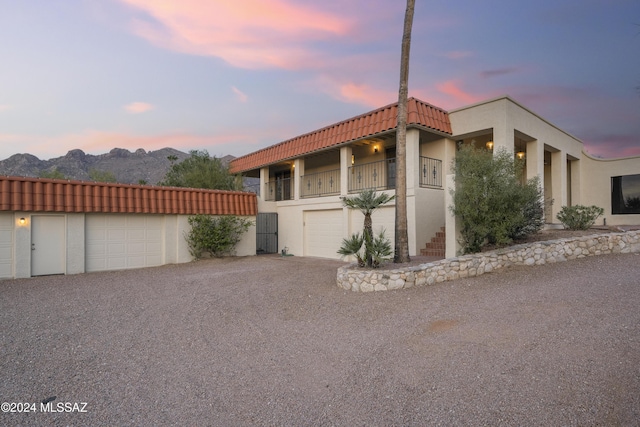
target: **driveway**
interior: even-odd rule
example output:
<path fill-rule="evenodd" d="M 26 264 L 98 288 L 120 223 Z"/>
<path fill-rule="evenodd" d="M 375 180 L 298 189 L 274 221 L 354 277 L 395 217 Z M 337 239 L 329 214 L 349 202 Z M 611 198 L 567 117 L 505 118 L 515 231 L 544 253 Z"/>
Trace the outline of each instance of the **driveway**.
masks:
<path fill-rule="evenodd" d="M 516 267 L 497 273 L 409 290 L 365 294 L 343 291 L 335 285 L 336 269 L 342 262 L 308 258 L 271 256 L 212 260 L 148 269 L 0 281 L 0 401 L 35 403 L 36 413 L 0 413 L 0 425 L 150 425 L 231 426 L 264 425 L 310 426 L 491 425 L 640 425 L 640 254 L 617 254 L 537 267 Z M 46 408 L 70 412 L 42 413 L 41 401 L 52 400 Z"/>

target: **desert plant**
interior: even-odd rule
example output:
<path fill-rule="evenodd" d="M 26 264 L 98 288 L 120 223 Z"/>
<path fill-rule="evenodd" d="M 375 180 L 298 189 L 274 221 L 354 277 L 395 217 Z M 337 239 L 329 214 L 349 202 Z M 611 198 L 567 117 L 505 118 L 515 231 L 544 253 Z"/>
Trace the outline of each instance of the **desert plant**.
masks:
<path fill-rule="evenodd" d="M 523 185 L 518 177 L 522 176 L 524 163 L 513 158 L 513 154 L 503 148 L 493 153 L 487 150 L 465 146 L 459 150 L 452 166 L 455 173 L 456 189 L 452 190 L 453 204 L 450 209 L 460 220 L 460 237 L 463 253 L 479 252 L 485 244 L 507 244 L 516 239 L 538 231 L 543 225 L 543 217 L 544 205 L 541 186 L 537 177 L 528 181 Z"/>
<path fill-rule="evenodd" d="M 196 259 L 202 257 L 203 253 L 207 252 L 216 257 L 221 257 L 225 255 L 232 255 L 236 244 L 241 240 L 242 236 L 254 222 L 246 219 L 231 215 L 215 217 L 209 215 L 199 214 L 188 218 L 188 222 L 191 227 L 189 233 L 185 232 L 185 236 L 191 255 Z"/>
<path fill-rule="evenodd" d="M 395 198 L 395 196 L 384 193 L 377 194 L 375 190 L 369 189 L 363 191 L 356 196 L 342 198 L 343 205 L 349 208 L 360 210 L 364 216 L 364 222 L 362 236 L 361 238 L 365 248 L 363 257 L 364 263 L 367 267 L 374 267 L 374 259 L 373 244 L 380 244 L 379 250 L 383 246 L 381 242 L 377 242 L 377 238 L 373 236 L 371 215 L 379 207 Z M 346 251 L 345 242 L 356 244 L 354 239 L 359 233 L 343 241 L 343 245 L 338 252 L 340 254 L 344 247 Z M 382 230 L 382 237 L 384 240 L 384 230 Z M 351 253 L 348 255 L 355 255 L 355 253 Z M 388 255 L 379 255 L 383 257 Z"/>
<path fill-rule="evenodd" d="M 378 268 L 383 262 L 391 260 L 391 256 L 393 252 L 392 246 L 390 241 L 385 235 L 385 230 L 381 229 L 380 233 L 372 238 L 368 245 L 367 249 L 372 258 L 372 262 L 371 266 L 374 268 Z"/>
<path fill-rule="evenodd" d="M 362 249 L 364 240 L 359 232 L 354 234 L 348 238 L 343 238 L 342 244 L 337 253 L 344 257 L 345 256 L 354 256 L 356 259 L 359 267 L 364 267 L 366 263 L 364 253 L 360 250 Z"/>
<path fill-rule="evenodd" d="M 594 205 L 590 206 L 576 205 L 574 206 L 563 206 L 556 217 L 563 225 L 565 229 L 576 230 L 586 230 L 590 228 L 600 216 L 604 213 L 604 209 Z"/>

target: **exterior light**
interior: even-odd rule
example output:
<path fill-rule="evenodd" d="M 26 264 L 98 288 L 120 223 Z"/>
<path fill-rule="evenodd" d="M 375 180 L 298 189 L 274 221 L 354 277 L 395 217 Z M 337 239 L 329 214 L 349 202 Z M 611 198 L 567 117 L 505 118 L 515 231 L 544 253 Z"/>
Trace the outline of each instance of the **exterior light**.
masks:
<path fill-rule="evenodd" d="M 521 160 L 525 159 L 526 153 L 524 151 L 520 151 L 516 153 L 517 158 Z"/>
<path fill-rule="evenodd" d="M 486 143 L 486 147 L 488 150 L 492 150 L 494 146 L 494 145 L 493 141 L 489 141 Z"/>
<path fill-rule="evenodd" d="M 355 163 L 355 155 L 352 154 L 351 159 L 351 161 L 352 167 Z"/>
<path fill-rule="evenodd" d="M 27 220 L 23 217 L 22 216 L 19 220 L 20 225 L 25 225 L 26 221 Z"/>
<path fill-rule="evenodd" d="M 374 152 L 377 153 L 378 153 L 378 146 L 376 145 L 374 145 Z"/>

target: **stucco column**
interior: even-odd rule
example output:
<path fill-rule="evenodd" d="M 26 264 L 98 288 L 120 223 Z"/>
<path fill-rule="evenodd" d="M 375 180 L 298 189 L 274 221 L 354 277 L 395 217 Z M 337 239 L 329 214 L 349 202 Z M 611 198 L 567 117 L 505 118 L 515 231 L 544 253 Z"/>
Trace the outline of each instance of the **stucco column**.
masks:
<path fill-rule="evenodd" d="M 419 187 L 420 159 L 420 143 L 419 139 L 420 133 L 418 129 L 408 129 L 406 133 L 406 175 L 407 195 L 415 195 L 415 189 Z"/>
<path fill-rule="evenodd" d="M 544 187 L 544 144 L 536 140 L 534 141 L 527 142 L 526 147 L 526 179 L 528 180 L 536 176 L 540 177 L 540 183 L 543 189 Z"/>
<path fill-rule="evenodd" d="M 494 153 L 501 149 L 505 149 L 512 154 L 514 151 L 515 131 L 513 127 L 508 125 L 505 116 L 504 119 L 499 120 L 494 124 L 493 131 Z M 482 148 L 481 146 L 476 148 Z"/>
<path fill-rule="evenodd" d="M 556 216 L 560 211 L 562 207 L 567 205 L 567 159 L 565 151 L 559 151 L 551 153 L 551 186 L 552 184 L 551 194 L 553 199 L 552 210 L 552 218 L 546 220 L 548 222 L 557 222 Z"/>
<path fill-rule="evenodd" d="M 304 159 L 299 158 L 294 160 L 293 169 L 294 167 L 293 174 L 294 196 L 294 200 L 300 200 L 300 183 L 302 182 L 301 177 L 304 176 Z"/>
<path fill-rule="evenodd" d="M 348 196 L 349 168 L 350 166 L 351 168 L 352 149 L 350 146 L 345 146 L 340 148 L 340 196 Z"/>
<path fill-rule="evenodd" d="M 262 167 L 260 170 L 260 192 L 259 199 L 263 201 L 265 201 L 267 192 L 268 192 L 269 173 L 269 168 L 267 167 Z"/>
<path fill-rule="evenodd" d="M 447 174 L 445 180 L 444 184 L 445 216 L 446 243 L 445 256 L 447 258 L 451 258 L 456 256 L 460 248 L 458 242 L 458 235 L 459 229 L 457 220 L 448 207 L 453 205 L 453 197 L 451 194 L 451 189 L 455 189 L 455 174 Z"/>

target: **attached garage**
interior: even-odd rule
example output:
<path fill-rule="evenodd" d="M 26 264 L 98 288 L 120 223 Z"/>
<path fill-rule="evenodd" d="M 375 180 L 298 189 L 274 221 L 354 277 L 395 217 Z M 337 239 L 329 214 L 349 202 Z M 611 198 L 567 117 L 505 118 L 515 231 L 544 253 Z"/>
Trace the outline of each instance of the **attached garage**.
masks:
<path fill-rule="evenodd" d="M 165 264 L 188 262 L 193 260 L 183 235 L 190 229 L 188 216 L 197 214 L 242 216 L 254 221 L 257 213 L 257 202 L 255 193 L 213 190 L 163 187 L 0 176 L 0 278 L 20 278 L 40 275 L 67 274 L 157 266 Z M 251 227 L 236 248 L 236 255 L 256 255 L 255 227 Z"/>
<path fill-rule="evenodd" d="M 327 258 L 340 258 L 337 252 L 342 243 L 343 235 L 343 209 L 304 211 L 304 256 L 311 256 Z"/>
<path fill-rule="evenodd" d="M 162 265 L 164 258 L 163 250 L 164 244 L 163 233 L 164 215 L 143 215 L 92 214 L 86 216 L 86 271 L 88 272 L 157 266 Z"/>

